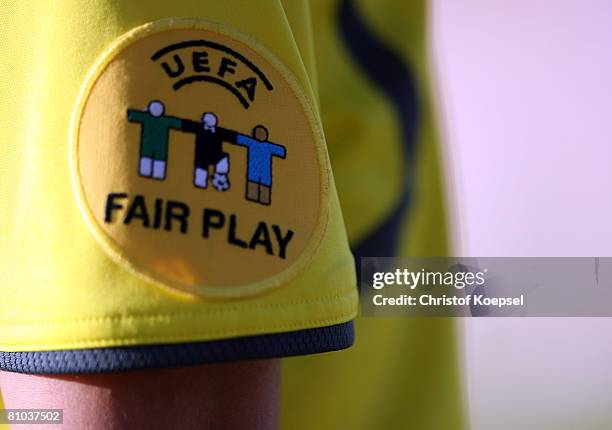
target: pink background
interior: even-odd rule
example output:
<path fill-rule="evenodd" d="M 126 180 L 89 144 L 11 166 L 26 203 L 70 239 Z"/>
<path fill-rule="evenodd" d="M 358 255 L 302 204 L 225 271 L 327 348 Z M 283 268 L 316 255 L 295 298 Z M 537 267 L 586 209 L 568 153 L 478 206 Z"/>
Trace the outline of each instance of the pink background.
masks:
<path fill-rule="evenodd" d="M 612 256 L 612 0 L 432 0 L 432 29 L 433 69 L 438 78 L 440 112 L 443 123 L 449 200 L 451 204 L 457 254 L 471 256 Z M 536 429 L 612 429 L 612 319 L 531 319 L 509 319 L 465 320 L 463 328 L 465 382 L 474 430 Z"/>

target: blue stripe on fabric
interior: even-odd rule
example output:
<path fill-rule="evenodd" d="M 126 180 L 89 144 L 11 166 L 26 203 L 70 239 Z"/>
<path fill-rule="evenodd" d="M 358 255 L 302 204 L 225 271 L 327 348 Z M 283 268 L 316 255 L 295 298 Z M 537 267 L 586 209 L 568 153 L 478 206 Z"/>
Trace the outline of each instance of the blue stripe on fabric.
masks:
<path fill-rule="evenodd" d="M 415 79 L 412 72 L 406 63 L 379 40 L 360 15 L 353 0 L 340 0 L 338 12 L 338 23 L 341 37 L 351 57 L 370 80 L 389 100 L 398 114 L 401 127 L 405 169 L 404 188 L 395 206 L 384 221 L 364 239 L 353 247 L 359 273 L 360 257 L 369 256 L 394 256 L 398 251 L 398 242 L 401 235 L 402 222 L 411 202 L 411 186 L 416 146 L 417 125 L 420 119 L 420 101 Z"/>
<path fill-rule="evenodd" d="M 47 374 L 98 373 L 120 371 L 188 366 L 209 363 L 256 359 L 276 358 L 334 351 L 350 347 L 354 341 L 354 327 L 352 321 L 336 325 L 291 332 L 194 343 L 173 344 L 76 350 L 67 350 L 32 352 L 0 352 L 0 370 L 24 373 Z"/>

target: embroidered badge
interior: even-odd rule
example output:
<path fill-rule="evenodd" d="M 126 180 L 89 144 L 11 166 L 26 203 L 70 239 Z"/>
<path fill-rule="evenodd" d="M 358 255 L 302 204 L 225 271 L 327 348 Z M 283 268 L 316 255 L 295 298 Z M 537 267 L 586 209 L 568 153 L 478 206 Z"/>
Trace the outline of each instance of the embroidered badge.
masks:
<path fill-rule="evenodd" d="M 82 93 L 72 124 L 72 158 L 74 182 L 80 206 L 97 238 L 116 261 L 151 282 L 195 294 L 214 297 L 232 297 L 254 294 L 283 284 L 302 270 L 316 253 L 328 219 L 328 162 L 318 121 L 296 78 L 275 58 L 252 41 L 231 30 L 195 19 L 162 20 L 136 29 L 119 39 L 96 63 Z"/>

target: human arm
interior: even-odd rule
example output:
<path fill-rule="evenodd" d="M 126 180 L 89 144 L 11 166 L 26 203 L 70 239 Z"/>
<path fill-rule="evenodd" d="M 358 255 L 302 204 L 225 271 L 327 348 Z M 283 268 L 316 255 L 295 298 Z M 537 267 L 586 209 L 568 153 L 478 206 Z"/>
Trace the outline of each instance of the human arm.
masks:
<path fill-rule="evenodd" d="M 27 375 L 0 371 L 0 383 L 6 408 L 17 409 L 63 409 L 64 429 L 109 428 L 119 429 L 140 428 L 147 422 L 151 428 L 170 428 L 193 429 L 207 428 L 218 429 L 228 428 L 273 429 L 278 428 L 279 406 L 280 360 L 259 360 L 230 363 L 209 364 L 173 369 L 164 369 L 115 373 L 55 376 Z"/>

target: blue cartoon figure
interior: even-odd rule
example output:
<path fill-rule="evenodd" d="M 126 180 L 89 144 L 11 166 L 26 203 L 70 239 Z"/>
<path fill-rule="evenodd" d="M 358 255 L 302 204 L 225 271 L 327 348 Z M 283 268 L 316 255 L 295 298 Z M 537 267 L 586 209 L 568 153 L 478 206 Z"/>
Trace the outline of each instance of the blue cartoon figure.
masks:
<path fill-rule="evenodd" d="M 240 134 L 237 135 L 236 143 L 247 148 L 247 174 L 246 199 L 266 205 L 271 205 L 272 183 L 272 161 L 273 157 L 278 157 L 284 159 L 286 155 L 285 147 L 268 141 L 268 131 L 263 125 L 257 125 L 253 130 L 252 137 Z"/>

